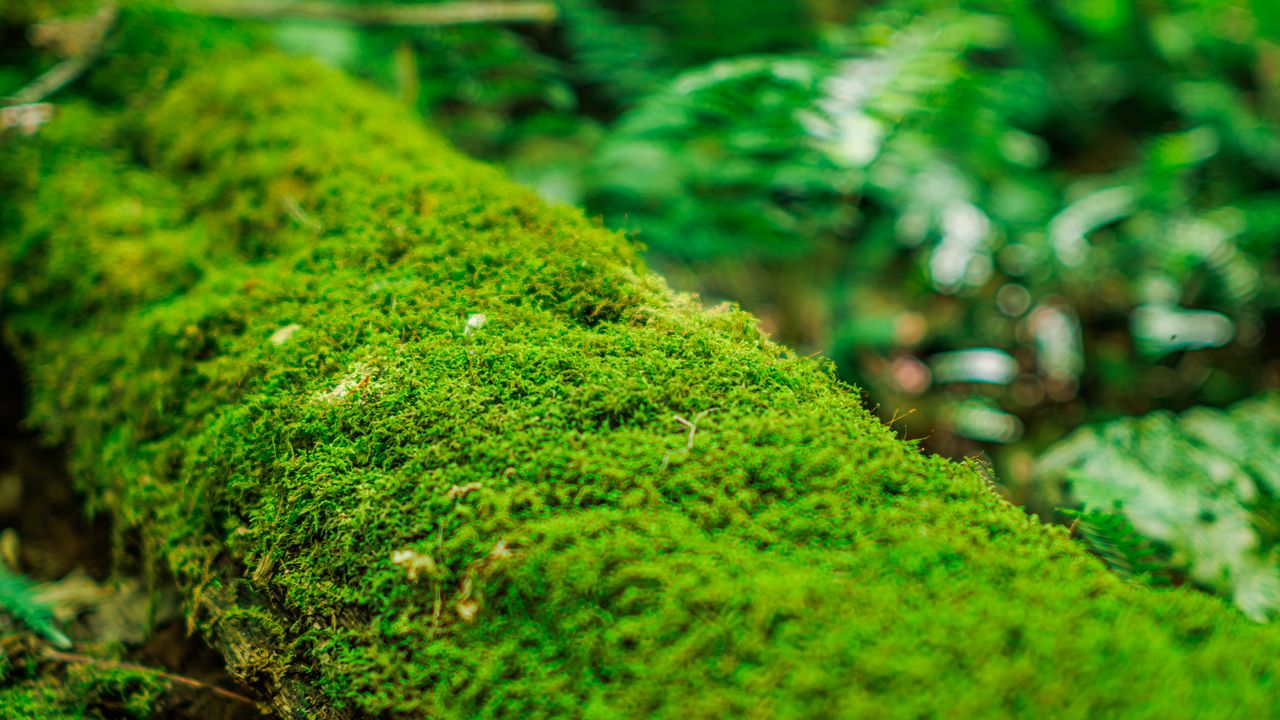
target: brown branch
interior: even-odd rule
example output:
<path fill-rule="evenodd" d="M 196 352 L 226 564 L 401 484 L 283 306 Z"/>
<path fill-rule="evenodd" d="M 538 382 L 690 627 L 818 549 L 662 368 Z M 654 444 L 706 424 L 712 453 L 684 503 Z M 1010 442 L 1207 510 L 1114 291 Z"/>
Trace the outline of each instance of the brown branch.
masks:
<path fill-rule="evenodd" d="M 13 95 L 4 99 L 3 105 L 24 105 L 37 103 L 56 92 L 80 76 L 92 63 L 104 46 L 106 37 L 116 21 L 118 13 L 115 2 L 109 1 L 101 6 L 93 17 L 89 19 L 89 37 L 82 50 L 49 69 Z"/>
<path fill-rule="evenodd" d="M 53 661 L 74 664 L 86 664 L 106 668 L 147 673 L 190 688 L 208 691 L 226 699 L 260 708 L 259 703 L 244 695 L 188 677 L 175 674 L 138 664 L 97 658 L 50 649 L 46 649 L 43 654 L 45 658 Z"/>
<path fill-rule="evenodd" d="M 403 26 L 434 26 L 485 23 L 513 23 L 550 22 L 558 17 L 558 9 L 553 3 L 540 0 L 477 0 L 414 5 L 348 5 L 316 0 L 179 0 L 176 6 L 188 13 L 238 19 L 299 19 L 360 25 Z"/>

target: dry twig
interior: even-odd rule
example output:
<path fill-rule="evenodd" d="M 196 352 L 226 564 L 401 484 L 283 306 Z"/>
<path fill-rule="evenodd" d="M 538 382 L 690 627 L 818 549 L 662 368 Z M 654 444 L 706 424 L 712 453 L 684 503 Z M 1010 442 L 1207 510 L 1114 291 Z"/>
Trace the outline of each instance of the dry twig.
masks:
<path fill-rule="evenodd" d="M 51 95 L 77 78 L 91 65 L 103 48 L 107 34 L 115 24 L 118 14 L 116 3 L 108 0 L 79 28 L 85 35 L 78 44 L 79 51 L 48 70 L 13 95 L 5 99 L 3 104 L 11 106 L 32 105 Z"/>
<path fill-rule="evenodd" d="M 44 652 L 44 658 L 53 661 L 74 664 L 87 664 L 99 667 L 147 673 L 190 688 L 208 691 L 226 699 L 260 708 L 259 703 L 244 695 L 188 677 L 166 672 L 139 664 L 96 658 L 89 656 L 63 652 L 47 648 Z"/>
<path fill-rule="evenodd" d="M 686 451 L 692 450 L 694 440 L 697 430 L 697 425 L 700 420 L 708 414 L 717 410 L 719 408 L 711 408 L 700 412 L 695 415 L 692 422 L 678 415 L 673 416 L 674 419 L 690 429 Z"/>
<path fill-rule="evenodd" d="M 673 419 L 690 429 L 686 447 L 678 452 L 687 454 L 692 450 L 696 433 L 698 428 L 698 424 L 706 415 L 719 409 L 720 408 L 710 408 L 696 414 L 692 421 L 678 415 L 673 415 Z M 663 458 L 661 469 L 665 470 L 669 463 L 671 457 L 671 453 L 666 453 Z"/>
<path fill-rule="evenodd" d="M 516 23 L 549 22 L 557 18 L 559 12 L 553 3 L 540 0 L 480 0 L 413 5 L 349 5 L 313 0 L 179 0 L 178 7 L 188 13 L 230 18 L 274 20 L 299 19 L 360 25 L 399 26 L 435 26 L 486 23 Z"/>

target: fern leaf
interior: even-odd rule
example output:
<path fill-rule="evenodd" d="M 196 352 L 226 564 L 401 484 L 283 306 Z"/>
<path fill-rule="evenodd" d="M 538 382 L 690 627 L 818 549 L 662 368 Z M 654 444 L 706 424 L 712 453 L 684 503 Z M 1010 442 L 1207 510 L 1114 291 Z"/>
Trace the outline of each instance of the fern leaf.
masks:
<path fill-rule="evenodd" d="M 60 649 L 69 649 L 72 644 L 69 638 L 58 629 L 50 609 L 35 596 L 32 583 L 23 576 L 0 565 L 0 610 L 46 639 Z"/>
<path fill-rule="evenodd" d="M 1059 509 L 1060 513 L 1073 520 L 1077 535 L 1082 539 L 1092 552 L 1105 562 L 1108 567 L 1126 580 L 1157 585 L 1167 584 L 1164 565 L 1156 561 L 1156 549 L 1137 532 L 1124 516 L 1094 511 L 1082 511 L 1070 509 Z"/>
<path fill-rule="evenodd" d="M 1277 510 L 1280 506 L 1280 394 L 1267 393 L 1222 410 L 1198 406 L 1178 416 L 1162 412 L 1083 428 L 1051 448 L 1036 461 L 1039 481 L 1068 485 L 1072 499 L 1088 512 L 1074 514 L 1083 539 L 1120 574 L 1139 575 L 1153 558 L 1140 554 L 1144 540 L 1151 547 L 1166 548 L 1179 562 L 1164 564 L 1200 586 L 1228 597 L 1250 618 L 1264 620 L 1280 614 L 1280 566 L 1277 562 Z"/>

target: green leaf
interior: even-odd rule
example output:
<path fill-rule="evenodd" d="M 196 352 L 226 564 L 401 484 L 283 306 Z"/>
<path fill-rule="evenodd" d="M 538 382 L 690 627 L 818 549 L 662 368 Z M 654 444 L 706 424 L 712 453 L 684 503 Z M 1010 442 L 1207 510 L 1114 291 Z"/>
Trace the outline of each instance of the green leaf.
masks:
<path fill-rule="evenodd" d="M 25 577 L 12 571 L 0 564 L 0 610 L 31 629 L 61 649 L 69 649 L 72 645 L 70 639 L 58 629 L 50 609 L 38 599 L 33 589 L 33 584 Z"/>

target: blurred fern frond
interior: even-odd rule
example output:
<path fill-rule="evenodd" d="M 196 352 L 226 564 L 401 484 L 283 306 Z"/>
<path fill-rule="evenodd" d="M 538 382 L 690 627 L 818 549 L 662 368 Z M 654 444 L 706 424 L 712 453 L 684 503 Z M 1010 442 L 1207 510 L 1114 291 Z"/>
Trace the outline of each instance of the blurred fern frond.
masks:
<path fill-rule="evenodd" d="M 33 585 L 27 578 L 8 569 L 0 562 L 0 610 L 21 624 L 29 628 L 61 649 L 71 648 L 71 640 L 58 629 L 50 609 L 37 598 Z"/>
<path fill-rule="evenodd" d="M 1226 410 L 1198 407 L 1178 416 L 1162 412 L 1082 428 L 1051 448 L 1036 464 L 1040 481 L 1069 484 L 1071 497 L 1084 509 L 1074 514 L 1086 539 L 1111 566 L 1127 576 L 1158 571 L 1183 571 L 1197 585 L 1229 597 L 1249 617 L 1262 621 L 1280 613 L 1280 560 L 1272 518 L 1280 492 L 1280 394 L 1271 393 L 1244 401 Z M 1144 551 L 1141 540 L 1169 550 L 1167 559 Z"/>
<path fill-rule="evenodd" d="M 1070 509 L 1059 509 L 1060 513 L 1072 521 L 1077 535 L 1082 538 L 1091 551 L 1103 560 L 1110 569 L 1127 580 L 1157 585 L 1166 584 L 1165 566 L 1158 561 L 1156 548 L 1138 533 L 1123 515 Z"/>

